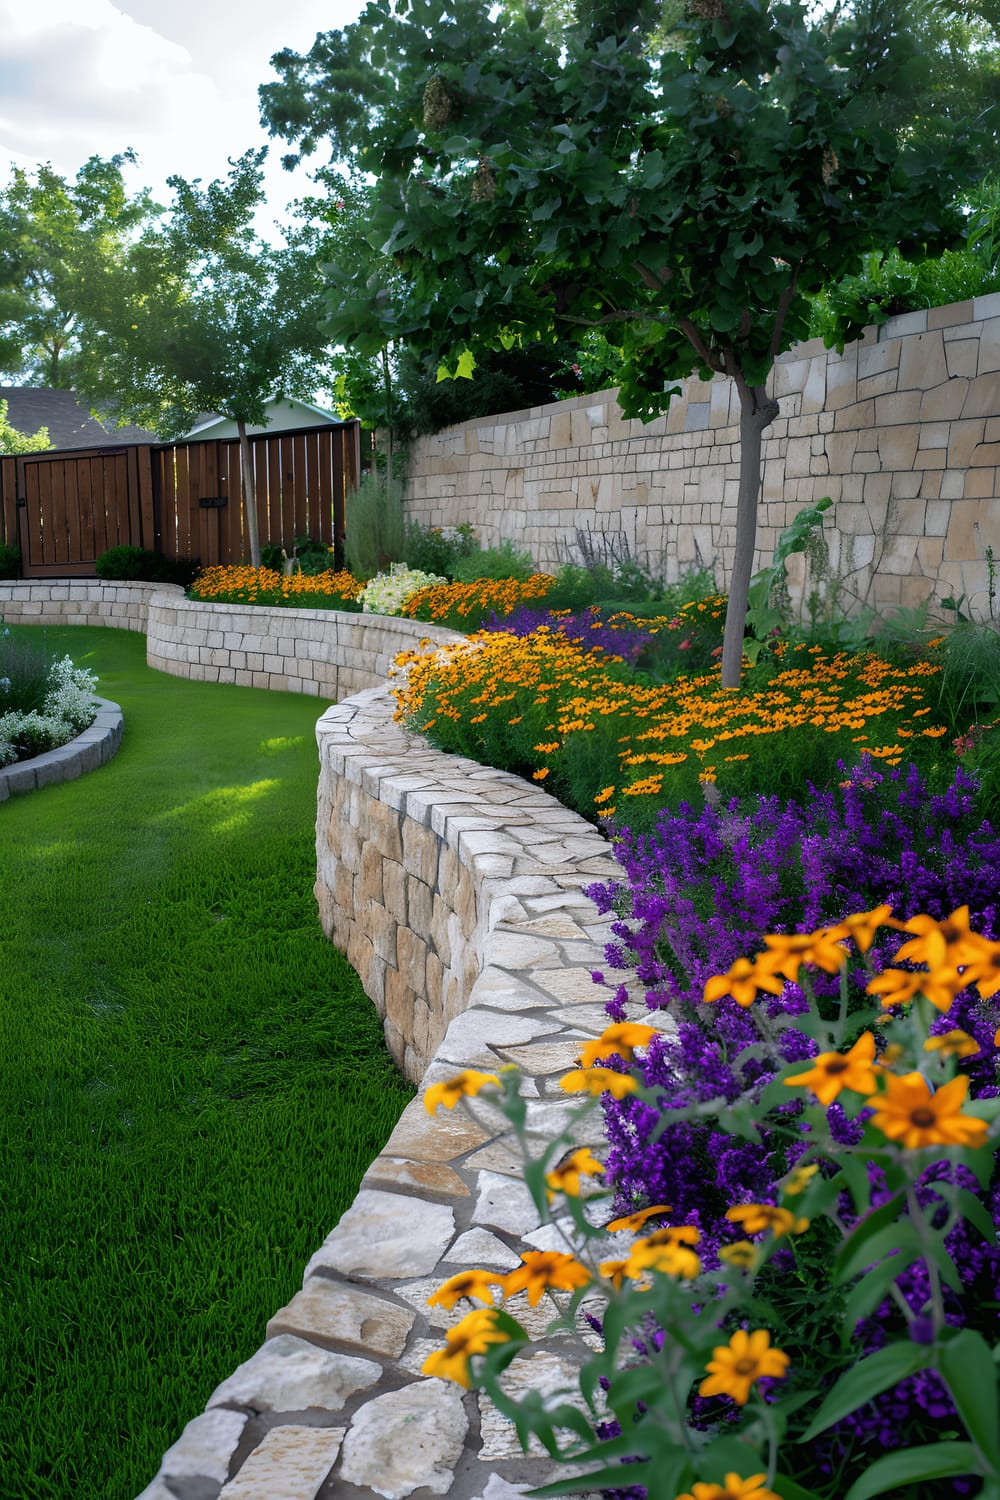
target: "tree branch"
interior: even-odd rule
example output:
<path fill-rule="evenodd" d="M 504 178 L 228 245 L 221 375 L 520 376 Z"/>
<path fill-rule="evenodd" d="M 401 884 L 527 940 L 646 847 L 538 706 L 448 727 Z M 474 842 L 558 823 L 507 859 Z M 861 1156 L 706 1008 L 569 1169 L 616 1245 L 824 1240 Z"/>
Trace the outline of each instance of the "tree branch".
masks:
<path fill-rule="evenodd" d="M 676 326 L 684 335 L 707 367 L 721 373 L 726 373 L 726 350 L 721 354 L 713 354 L 705 343 L 696 325 L 688 318 L 676 319 Z"/>
<path fill-rule="evenodd" d="M 769 354 L 772 362 L 780 352 L 784 323 L 797 289 L 798 267 L 793 269 L 790 281 L 781 294 L 775 313 L 772 335 L 769 346 Z"/>

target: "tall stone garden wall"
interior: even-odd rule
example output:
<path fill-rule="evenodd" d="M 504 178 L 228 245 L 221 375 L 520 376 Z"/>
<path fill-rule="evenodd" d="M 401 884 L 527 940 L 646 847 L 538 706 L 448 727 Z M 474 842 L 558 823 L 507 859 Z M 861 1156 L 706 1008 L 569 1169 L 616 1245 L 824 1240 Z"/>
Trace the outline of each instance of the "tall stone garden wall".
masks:
<path fill-rule="evenodd" d="M 813 340 L 780 357 L 770 382 L 782 411 L 763 439 L 764 476 L 758 556 L 769 559 L 779 532 L 803 507 L 826 495 L 836 502 L 824 528 L 831 572 L 842 580 L 845 605 L 869 604 L 880 611 L 963 593 L 982 619 L 990 615 L 988 547 L 1000 554 L 1000 293 L 896 318 L 838 354 Z M 572 558 L 579 530 L 625 535 L 636 554 L 670 579 L 698 561 L 714 567 L 721 583 L 732 564 L 738 472 L 738 408 L 735 387 L 721 377 L 707 383 L 691 378 L 663 416 L 647 425 L 621 417 L 614 390 L 462 424 L 416 442 L 411 452 L 407 513 L 425 525 L 473 524 L 485 544 L 508 537 L 548 569 Z"/>

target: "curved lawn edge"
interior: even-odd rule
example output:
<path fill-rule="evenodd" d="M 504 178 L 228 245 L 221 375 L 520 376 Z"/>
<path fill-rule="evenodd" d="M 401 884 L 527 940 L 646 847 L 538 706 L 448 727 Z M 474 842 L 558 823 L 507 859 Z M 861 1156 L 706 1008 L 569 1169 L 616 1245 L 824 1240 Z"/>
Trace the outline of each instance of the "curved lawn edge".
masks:
<path fill-rule="evenodd" d="M 97 697 L 97 713 L 90 726 L 65 744 L 35 757 L 0 768 L 0 802 L 51 785 L 71 780 L 106 763 L 115 755 L 121 744 L 124 722 L 121 706 L 109 700 Z"/>

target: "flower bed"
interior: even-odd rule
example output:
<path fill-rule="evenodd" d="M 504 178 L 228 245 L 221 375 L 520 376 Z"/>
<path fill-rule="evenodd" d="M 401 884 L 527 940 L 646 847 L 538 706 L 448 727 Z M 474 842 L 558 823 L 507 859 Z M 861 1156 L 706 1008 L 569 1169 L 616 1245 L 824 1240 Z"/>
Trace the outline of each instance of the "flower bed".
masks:
<path fill-rule="evenodd" d="M 742 693 L 721 689 L 717 672 L 660 683 L 621 667 L 606 651 L 583 650 L 558 630 L 544 626 L 521 638 L 504 631 L 478 633 L 467 642 L 412 653 L 401 661 L 406 679 L 395 688 L 401 719 L 442 748 L 534 777 L 585 816 L 617 817 L 633 826 L 649 826 L 661 806 L 699 798 L 704 783 L 714 783 L 722 796 L 751 792 L 759 784 L 790 793 L 811 780 L 819 786 L 834 779 L 840 758 L 857 761 L 862 753 L 894 765 L 906 754 L 923 762 L 934 761 L 946 727 L 934 722 L 925 689 L 939 668 L 920 660 L 900 669 L 871 654 L 827 654 L 817 647 L 780 647 L 778 663 L 749 671 Z"/>
<path fill-rule="evenodd" d="M 316 574 L 297 572 L 287 575 L 266 567 L 256 568 L 239 565 L 220 565 L 204 569 L 189 587 L 188 597 L 207 602 L 247 604 L 274 607 L 325 608 L 348 610 L 359 607 L 357 602 L 363 585 L 348 572 L 330 569 Z"/>
<path fill-rule="evenodd" d="M 27 648 L 14 645 L 4 627 L 0 643 L 0 768 L 30 759 L 62 746 L 93 724 L 97 712 L 96 677 L 87 670 L 75 667 L 69 656 L 57 661 L 49 661 Z"/>

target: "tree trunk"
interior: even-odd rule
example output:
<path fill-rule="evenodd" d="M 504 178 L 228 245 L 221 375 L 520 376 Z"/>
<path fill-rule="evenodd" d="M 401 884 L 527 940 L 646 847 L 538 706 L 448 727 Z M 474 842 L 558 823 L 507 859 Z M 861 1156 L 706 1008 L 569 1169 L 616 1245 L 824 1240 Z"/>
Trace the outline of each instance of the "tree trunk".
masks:
<path fill-rule="evenodd" d="M 237 417 L 236 422 L 239 437 L 241 466 L 241 485 L 247 537 L 250 549 L 251 567 L 260 568 L 261 558 L 252 454 L 247 434 L 245 421 Z"/>
<path fill-rule="evenodd" d="M 750 387 L 738 376 L 737 385 L 740 396 L 740 469 L 734 557 L 730 578 L 722 657 L 722 686 L 728 688 L 739 688 L 741 682 L 743 647 L 749 588 L 755 549 L 757 515 L 762 482 L 761 452 L 763 431 L 775 420 L 779 410 L 778 402 L 767 395 L 763 387 Z"/>

